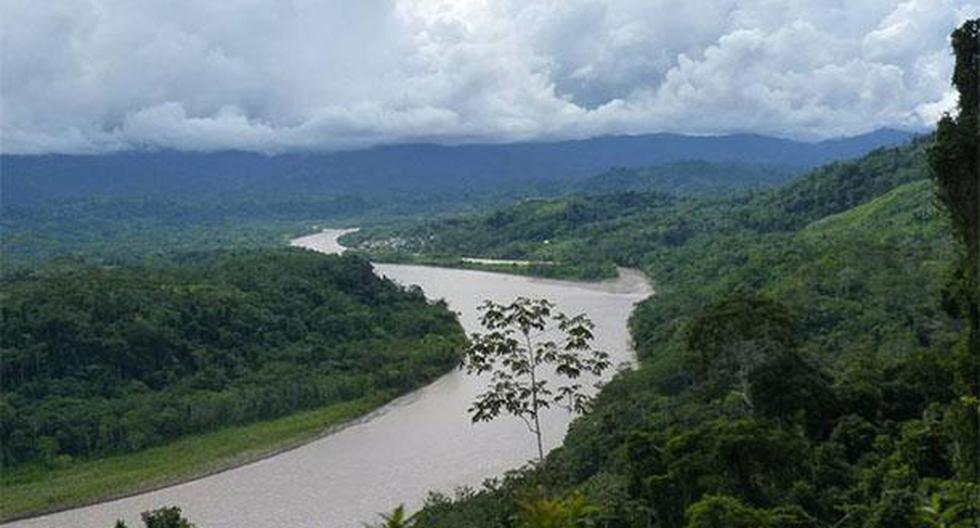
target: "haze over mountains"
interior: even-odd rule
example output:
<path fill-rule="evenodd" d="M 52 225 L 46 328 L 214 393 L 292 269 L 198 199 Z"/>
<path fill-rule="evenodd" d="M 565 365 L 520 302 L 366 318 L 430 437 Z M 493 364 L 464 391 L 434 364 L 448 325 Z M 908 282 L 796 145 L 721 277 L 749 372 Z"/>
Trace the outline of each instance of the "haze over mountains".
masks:
<path fill-rule="evenodd" d="M 785 172 L 796 172 L 831 161 L 858 157 L 876 148 L 904 143 L 914 134 L 891 129 L 882 129 L 863 135 L 813 143 L 749 134 L 701 137 L 666 134 L 603 137 L 561 142 L 445 146 L 429 144 L 408 144 L 334 153 L 298 153 L 273 156 L 234 151 L 199 153 L 171 151 L 134 151 L 101 155 L 7 155 L 0 157 L 0 189 L 6 206 L 92 197 L 192 199 L 196 201 L 223 200 L 237 196 L 356 195 L 362 196 L 480 192 L 497 193 L 504 189 L 536 184 L 562 184 L 591 176 L 613 167 L 635 168 L 689 160 L 779 166 Z"/>

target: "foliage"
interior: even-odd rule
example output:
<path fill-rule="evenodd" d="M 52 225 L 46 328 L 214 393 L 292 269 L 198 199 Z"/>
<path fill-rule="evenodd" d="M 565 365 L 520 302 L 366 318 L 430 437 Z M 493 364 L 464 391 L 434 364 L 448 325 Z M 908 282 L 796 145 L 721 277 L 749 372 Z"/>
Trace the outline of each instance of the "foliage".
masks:
<path fill-rule="evenodd" d="M 146 528 L 194 528 L 194 525 L 181 515 L 181 508 L 174 506 L 151 511 L 143 512 L 141 516 Z"/>
<path fill-rule="evenodd" d="M 980 494 L 980 489 L 977 484 L 951 481 L 928 483 L 925 490 L 920 494 L 922 498 L 914 519 L 923 526 L 930 528 L 970 528 L 975 527 L 977 519 L 980 519 L 980 501 L 976 501 Z M 930 493 L 928 487 L 937 488 Z"/>
<path fill-rule="evenodd" d="M 956 58 L 952 83 L 958 92 L 958 111 L 956 116 L 944 115 L 938 124 L 935 143 L 929 151 L 929 160 L 936 183 L 937 197 L 948 217 L 958 243 L 958 259 L 955 278 L 951 282 L 952 298 L 967 325 L 966 342 L 955 352 L 958 357 L 958 380 L 965 397 L 980 398 L 980 18 L 967 21 L 952 33 L 951 39 Z M 958 442 L 964 446 L 980 446 L 980 413 L 974 409 L 959 416 L 964 422 Z M 976 449 L 966 449 L 960 458 L 961 474 L 975 482 L 980 481 L 980 452 Z"/>
<path fill-rule="evenodd" d="M 978 148 L 980 124 L 980 73 L 977 58 L 980 53 L 980 18 L 966 22 L 951 35 L 956 58 L 956 64 L 953 76 L 953 84 L 958 93 L 958 111 L 956 116 L 944 115 L 937 127 L 936 140 L 929 153 L 929 159 L 937 184 L 937 195 L 951 219 L 952 228 L 965 247 L 965 251 L 972 266 L 980 265 L 977 260 L 980 247 L 980 178 L 978 171 L 980 164 Z"/>
<path fill-rule="evenodd" d="M 42 463 L 29 463 L 5 468 L 0 476 L 0 520 L 6 521 L 18 517 L 89 504 L 159 487 L 165 484 L 182 482 L 240 465 L 307 442 L 330 430 L 366 414 L 388 401 L 396 395 L 377 392 L 366 397 L 293 413 L 283 417 L 242 425 L 231 425 L 212 431 L 182 437 L 162 445 L 134 452 L 89 459 L 75 458 L 53 467 Z"/>
<path fill-rule="evenodd" d="M 391 513 L 385 514 L 381 514 L 382 521 L 378 524 L 372 525 L 364 525 L 368 528 L 410 528 L 415 525 L 413 516 L 406 513 L 404 505 L 398 505 Z"/>
<path fill-rule="evenodd" d="M 731 497 L 722 495 L 709 495 L 691 506 L 686 513 L 687 521 L 684 528 L 800 528 L 817 526 L 811 518 L 797 508 L 788 508 L 784 507 L 770 509 L 752 508 Z"/>
<path fill-rule="evenodd" d="M 500 304 L 487 300 L 480 308 L 482 325 L 488 332 L 474 335 L 464 355 L 463 366 L 471 374 L 490 373 L 490 389 L 479 395 L 470 410 L 474 422 L 494 420 L 504 412 L 522 419 L 537 441 L 539 460 L 544 458 L 540 412 L 553 404 L 564 405 L 570 412 L 583 413 L 588 410 L 591 399 L 577 379 L 584 374 L 598 377 L 609 367 L 608 354 L 591 348 L 594 325 L 584 314 L 569 316 L 557 311 L 554 304 L 544 299 L 519 298 L 508 304 Z M 567 383 L 553 390 L 550 385 L 545 367 L 550 367 L 555 377 L 568 379 Z M 553 333 L 559 334 L 558 340 L 542 338 Z"/>
<path fill-rule="evenodd" d="M 690 160 L 640 168 L 617 168 L 596 175 L 583 182 L 580 189 L 582 193 L 596 194 L 629 191 L 653 191 L 681 196 L 702 196 L 723 195 L 744 190 L 769 188 L 788 182 L 799 174 L 799 168 L 783 165 L 754 164 L 742 162 L 712 163 L 701 160 Z"/>
<path fill-rule="evenodd" d="M 150 259 L 165 260 L 176 254 L 194 251 L 207 251 L 231 247 L 250 248 L 282 246 L 293 236 L 325 221 L 340 222 L 360 209 L 356 202 L 310 198 L 263 204 L 249 202 L 212 204 L 151 198 L 87 198 L 68 201 L 45 202 L 27 205 L 5 203 L 0 213 L 0 227 L 4 235 L 0 239 L 0 260 L 3 275 L 36 268 L 53 258 L 70 256 L 104 264 L 137 263 Z"/>
<path fill-rule="evenodd" d="M 248 423 L 383 392 L 402 393 L 437 376 L 456 361 L 463 334 L 446 306 L 428 303 L 419 291 L 408 291 L 374 275 L 368 263 L 353 257 L 327 257 L 298 249 L 187 255 L 174 262 L 116 267 L 98 266 L 70 260 L 56 261 L 33 273 L 5 279 L 0 285 L 3 300 L 0 360 L 3 463 L 8 466 L 31 461 L 53 467 L 71 463 L 71 459 L 134 451 L 226 425 Z"/>
<path fill-rule="evenodd" d="M 706 307 L 694 318 L 688 329 L 687 349 L 698 355 L 699 370 L 702 377 L 711 380 L 717 385 L 735 385 L 737 393 L 750 409 L 754 406 L 749 390 L 749 375 L 755 374 L 760 365 L 781 354 L 785 354 L 793 349 L 796 325 L 785 306 L 765 298 L 748 296 L 733 296 Z"/>
<path fill-rule="evenodd" d="M 601 509 L 594 505 L 589 503 L 581 493 L 575 492 L 566 497 L 553 499 L 539 498 L 520 502 L 519 520 L 517 524 L 518 528 L 590 528 L 598 525 L 596 521 Z"/>
<path fill-rule="evenodd" d="M 146 528 L 195 528 L 195 525 L 183 517 L 180 507 L 172 506 L 144 512 L 140 515 L 145 527 Z M 122 521 L 117 521 L 115 528 L 126 528 L 126 524 Z"/>

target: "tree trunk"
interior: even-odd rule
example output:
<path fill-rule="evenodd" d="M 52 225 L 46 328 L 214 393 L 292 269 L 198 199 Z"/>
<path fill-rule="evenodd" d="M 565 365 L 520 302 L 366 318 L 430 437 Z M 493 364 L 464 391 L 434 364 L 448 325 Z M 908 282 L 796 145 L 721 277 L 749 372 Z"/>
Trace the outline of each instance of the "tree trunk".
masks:
<path fill-rule="evenodd" d="M 526 331 L 524 335 L 526 343 L 530 367 L 532 406 L 532 410 L 534 425 L 534 431 L 536 438 L 538 453 L 538 459 L 539 463 L 543 463 L 544 455 L 543 456 L 542 433 L 539 418 L 539 405 L 536 381 L 536 370 L 537 364 L 530 336 Z"/>

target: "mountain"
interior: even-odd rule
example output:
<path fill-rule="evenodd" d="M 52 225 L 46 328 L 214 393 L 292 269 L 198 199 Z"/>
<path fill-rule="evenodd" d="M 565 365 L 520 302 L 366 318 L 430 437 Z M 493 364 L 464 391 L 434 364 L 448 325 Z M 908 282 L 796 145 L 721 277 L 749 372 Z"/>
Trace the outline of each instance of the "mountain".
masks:
<path fill-rule="evenodd" d="M 686 160 L 750 163 L 806 169 L 831 161 L 858 157 L 875 148 L 904 143 L 914 135 L 885 128 L 865 135 L 812 143 L 748 134 L 721 136 L 690 136 L 663 134 L 601 137 L 574 141 L 450 146 L 415 144 L 383 146 L 365 150 L 329 153 L 298 153 L 273 156 L 235 151 L 196 153 L 170 151 L 137 151 L 98 155 L 0 156 L 0 195 L 6 205 L 22 205 L 40 201 L 100 197 L 148 197 L 222 201 L 230 197 L 329 195 L 389 196 L 427 194 L 493 193 L 541 182 L 556 184 L 584 178 L 615 167 L 635 168 Z"/>

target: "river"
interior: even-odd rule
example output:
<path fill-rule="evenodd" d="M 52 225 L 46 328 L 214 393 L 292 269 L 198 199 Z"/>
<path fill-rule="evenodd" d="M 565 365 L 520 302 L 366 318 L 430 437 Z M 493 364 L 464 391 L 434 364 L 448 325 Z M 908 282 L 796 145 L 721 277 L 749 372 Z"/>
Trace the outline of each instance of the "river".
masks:
<path fill-rule="evenodd" d="M 466 411 L 474 396 L 483 390 L 482 381 L 455 370 L 422 389 L 392 402 L 365 419 L 338 432 L 276 456 L 182 484 L 126 498 L 11 523 L 10 528 L 111 528 L 117 519 L 124 519 L 131 528 L 140 527 L 139 512 L 168 505 L 180 505 L 186 516 L 200 528 L 359 527 L 403 502 L 410 511 L 421 507 L 429 491 L 451 492 L 462 485 L 477 486 L 485 479 L 520 466 L 536 456 L 535 441 L 519 419 L 506 416 L 490 423 L 472 424 Z M 610 353 L 614 365 L 630 363 L 634 360 L 626 324 L 633 305 L 651 293 L 641 273 L 622 269 L 618 280 L 590 283 L 549 280 L 495 273 L 417 266 L 378 264 L 375 271 L 400 283 L 421 286 L 430 299 L 446 299 L 468 333 L 479 331 L 476 308 L 485 298 L 505 302 L 518 296 L 550 298 L 566 314 L 585 312 L 596 322 L 596 346 Z M 565 411 L 552 410 L 542 418 L 546 450 L 559 445 L 572 418 Z M 324 252 L 342 251 L 337 241 L 343 230 L 327 230 L 322 233 L 295 239 L 293 245 Z"/>

